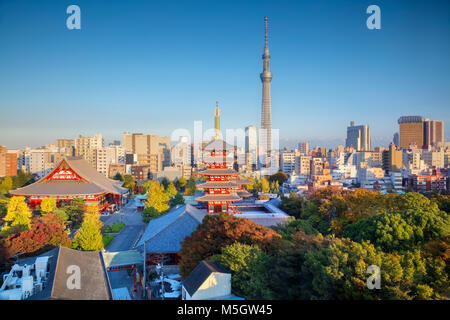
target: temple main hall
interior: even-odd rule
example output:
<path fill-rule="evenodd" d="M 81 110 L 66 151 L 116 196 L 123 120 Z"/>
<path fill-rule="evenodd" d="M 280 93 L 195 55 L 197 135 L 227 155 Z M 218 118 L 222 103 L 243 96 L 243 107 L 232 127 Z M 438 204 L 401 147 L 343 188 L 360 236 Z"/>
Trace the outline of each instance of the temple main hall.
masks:
<path fill-rule="evenodd" d="M 52 172 L 40 180 L 30 185 L 14 190 L 9 193 L 16 196 L 25 196 L 28 201 L 30 208 L 34 208 L 41 203 L 44 198 L 55 198 L 58 207 L 64 204 L 70 204 L 74 198 L 81 198 L 85 200 L 87 205 L 97 205 L 99 208 L 99 212 L 111 212 L 122 205 L 129 189 L 122 187 L 123 182 L 110 179 L 101 174 L 89 165 L 88 162 L 80 157 L 65 157 Z"/>

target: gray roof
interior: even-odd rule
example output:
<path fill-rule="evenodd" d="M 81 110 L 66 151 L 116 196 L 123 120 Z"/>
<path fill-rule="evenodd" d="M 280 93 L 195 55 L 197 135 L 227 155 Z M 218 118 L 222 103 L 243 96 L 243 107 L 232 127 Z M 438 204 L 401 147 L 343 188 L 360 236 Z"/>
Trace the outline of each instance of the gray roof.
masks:
<path fill-rule="evenodd" d="M 204 147 L 203 149 L 208 151 L 217 150 L 228 150 L 236 148 L 233 145 L 229 144 L 223 140 L 219 139 L 214 139 L 216 140 L 213 140 Z"/>
<path fill-rule="evenodd" d="M 239 185 L 250 184 L 251 182 L 247 180 L 235 179 L 233 179 L 229 180 Z"/>
<path fill-rule="evenodd" d="M 188 276 L 183 283 L 183 286 L 191 297 L 195 293 L 211 274 L 215 272 L 220 273 L 231 273 L 224 267 L 219 263 L 204 261 L 203 259 L 196 267 Z"/>
<path fill-rule="evenodd" d="M 39 256 L 51 256 L 49 260 L 49 278 L 44 290 L 30 297 L 33 300 L 53 299 L 70 300 L 111 300 L 112 297 L 110 284 L 103 259 L 100 251 L 79 251 L 64 247 L 59 247 Z M 69 278 L 73 273 L 68 272 L 68 268 L 73 265 L 79 267 L 81 272 L 80 281 L 80 289 L 69 289 L 67 285 Z"/>
<path fill-rule="evenodd" d="M 106 268 L 114 267 L 131 265 L 136 264 L 143 264 L 143 258 L 141 254 L 136 250 L 127 250 L 123 251 L 111 252 L 106 251 L 102 251 L 102 256 L 105 263 Z"/>
<path fill-rule="evenodd" d="M 188 204 L 173 209 L 162 216 L 150 221 L 145 231 L 139 241 L 136 247 L 142 247 L 146 242 L 146 252 L 170 253 L 177 252 L 181 249 L 181 242 L 194 231 L 204 218 L 206 213 Z"/>
<path fill-rule="evenodd" d="M 238 174 L 235 170 L 231 169 L 220 169 L 208 168 L 208 169 L 196 172 L 200 175 L 236 175 Z"/>
<path fill-rule="evenodd" d="M 279 208 L 279 207 L 281 204 L 281 199 L 279 198 L 273 198 L 275 199 L 271 199 L 265 204 L 271 205 L 277 208 Z"/>
<path fill-rule="evenodd" d="M 42 179 L 30 185 L 12 191 L 9 193 L 16 195 L 46 195 L 50 196 L 67 195 L 77 195 L 100 194 L 104 193 L 123 194 L 129 190 L 122 187 L 123 182 L 118 181 L 107 178 L 89 165 L 88 162 L 80 157 L 65 157 L 58 165 L 55 170 L 54 170 Z M 78 174 L 83 180 L 73 180 L 59 181 L 47 180 L 48 177 L 63 164 L 67 164 L 70 168 Z"/>
<path fill-rule="evenodd" d="M 243 199 L 235 193 L 231 193 L 229 194 L 206 194 L 202 196 L 195 199 L 197 201 L 239 201 Z"/>
<path fill-rule="evenodd" d="M 252 193 L 247 192 L 246 190 L 245 190 L 241 190 L 243 191 L 239 191 L 237 192 L 238 196 L 243 197 L 241 198 L 248 197 L 252 196 Z"/>
<path fill-rule="evenodd" d="M 93 183 L 89 183 L 78 181 L 52 181 L 50 182 L 41 183 L 37 182 L 25 187 L 13 190 L 9 193 L 16 195 L 47 195 L 51 196 L 72 195 L 77 195 L 100 194 L 106 192 L 101 188 Z"/>
<path fill-rule="evenodd" d="M 208 181 L 197 185 L 197 188 L 201 189 L 216 188 L 232 188 L 241 186 L 231 181 Z"/>
<path fill-rule="evenodd" d="M 250 220 L 260 225 L 267 227 L 275 226 L 279 225 L 283 225 L 290 220 L 290 219 L 289 215 L 288 217 L 242 217 L 242 218 Z"/>

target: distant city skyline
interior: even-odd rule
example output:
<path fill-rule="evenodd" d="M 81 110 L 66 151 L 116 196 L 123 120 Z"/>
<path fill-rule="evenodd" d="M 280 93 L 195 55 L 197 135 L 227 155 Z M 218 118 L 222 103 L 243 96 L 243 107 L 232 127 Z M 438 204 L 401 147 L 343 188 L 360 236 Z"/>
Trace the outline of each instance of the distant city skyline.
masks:
<path fill-rule="evenodd" d="M 221 104 L 221 128 L 244 128 L 250 125 L 259 126 L 261 119 L 261 54 L 264 47 L 262 24 L 264 16 L 269 16 L 270 30 L 271 72 L 275 73 L 271 86 L 272 110 L 272 128 L 280 130 L 280 146 L 295 148 L 299 141 L 309 141 L 311 147 L 345 145 L 346 129 L 350 121 L 370 126 L 372 146 L 388 146 L 398 129 L 397 119 L 401 116 L 415 114 L 446 123 L 450 122 L 450 42 L 449 2 L 403 1 L 377 1 L 382 13 L 382 30 L 368 30 L 366 25 L 368 1 L 315 1 L 275 3 L 269 1 L 185 2 L 143 2 L 76 1 L 81 10 L 82 30 L 68 30 L 65 24 L 68 2 L 44 1 L 9 1 L 0 3 L 0 109 L 1 122 L 0 144 L 12 149 L 56 143 L 56 139 L 101 133 L 107 143 L 120 139 L 123 132 L 142 132 L 168 136 L 178 127 L 193 131 L 194 120 L 202 120 L 206 129 L 213 128 L 213 114 L 216 100 Z M 444 130 L 446 141 L 450 140 L 449 130 Z"/>

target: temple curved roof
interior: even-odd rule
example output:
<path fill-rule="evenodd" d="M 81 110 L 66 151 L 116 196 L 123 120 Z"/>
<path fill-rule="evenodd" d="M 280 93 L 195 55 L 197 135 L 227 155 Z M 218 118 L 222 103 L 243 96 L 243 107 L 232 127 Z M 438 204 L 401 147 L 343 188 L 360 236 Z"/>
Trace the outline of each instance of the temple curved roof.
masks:
<path fill-rule="evenodd" d="M 202 196 L 195 199 L 197 201 L 239 201 L 243 199 L 235 193 L 231 193 L 229 194 L 206 194 Z"/>
<path fill-rule="evenodd" d="M 65 157 L 52 172 L 40 180 L 30 185 L 10 191 L 10 194 L 28 196 L 36 195 L 49 196 L 80 196 L 96 194 L 110 193 L 119 195 L 125 193 L 129 190 L 121 186 L 123 182 L 110 179 L 97 171 L 88 164 L 88 162 L 80 157 Z M 56 175 L 65 174 L 73 176 L 73 180 L 55 179 Z"/>
<path fill-rule="evenodd" d="M 216 151 L 225 150 L 231 150 L 235 148 L 233 145 L 229 144 L 223 140 L 221 139 L 216 139 L 214 140 L 213 140 L 209 143 L 203 148 L 206 151 L 211 151 L 218 150 Z"/>
<path fill-rule="evenodd" d="M 235 170 L 231 169 L 226 169 L 220 168 L 214 169 L 216 168 L 208 168 L 208 169 L 201 171 L 196 172 L 200 175 L 210 175 L 214 176 L 229 175 L 236 175 L 238 174 Z"/>
<path fill-rule="evenodd" d="M 197 188 L 200 189 L 219 188 L 233 188 L 241 186 L 231 181 L 207 181 L 207 182 L 197 185 Z"/>

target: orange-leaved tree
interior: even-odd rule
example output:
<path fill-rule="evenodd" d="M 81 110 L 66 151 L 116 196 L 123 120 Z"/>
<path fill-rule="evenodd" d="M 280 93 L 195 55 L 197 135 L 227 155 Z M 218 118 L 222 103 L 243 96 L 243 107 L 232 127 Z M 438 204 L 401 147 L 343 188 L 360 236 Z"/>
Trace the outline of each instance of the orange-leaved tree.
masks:
<path fill-rule="evenodd" d="M 30 230 L 26 230 L 12 234 L 3 240 L 2 246 L 4 247 L 6 259 L 19 253 L 24 254 L 38 253 L 52 247 L 63 246 L 70 247 L 71 241 L 69 238 L 64 225 L 56 215 L 52 213 L 48 213 L 43 217 L 34 219 L 32 222 L 32 226 Z"/>
<path fill-rule="evenodd" d="M 182 248 L 178 253 L 181 259 L 180 264 L 180 272 L 184 279 L 196 267 L 199 262 L 216 254 L 220 254 L 223 247 L 237 242 L 249 245 L 255 245 L 267 253 L 275 253 L 279 247 L 281 240 L 281 236 L 272 229 L 265 227 L 245 218 L 240 218 L 224 213 L 226 214 L 207 215 L 202 222 L 193 233 L 182 242 Z"/>

